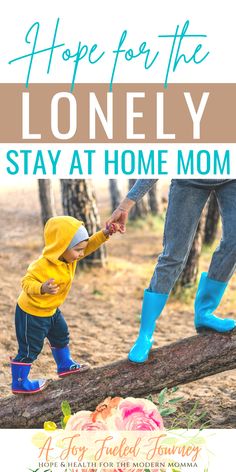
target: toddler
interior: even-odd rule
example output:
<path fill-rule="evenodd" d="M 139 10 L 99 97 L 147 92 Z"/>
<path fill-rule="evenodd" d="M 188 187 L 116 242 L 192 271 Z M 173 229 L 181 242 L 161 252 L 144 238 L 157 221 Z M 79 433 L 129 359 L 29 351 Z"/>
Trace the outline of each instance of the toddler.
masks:
<path fill-rule="evenodd" d="M 88 366 L 79 364 L 71 358 L 69 346 L 69 333 L 67 324 L 60 310 L 60 306 L 65 300 L 70 290 L 75 273 L 77 262 L 98 249 L 116 230 L 116 225 L 111 225 L 107 228 L 97 232 L 90 237 L 82 222 L 70 216 L 60 216 L 49 219 L 45 226 L 44 234 L 45 246 L 42 255 L 35 261 L 31 263 L 22 281 L 22 290 L 17 302 L 15 317 L 16 334 L 19 347 L 17 356 L 11 361 L 12 375 L 12 393 L 17 394 L 32 394 L 40 391 L 46 387 L 46 380 L 29 380 L 28 377 L 32 363 L 42 350 L 45 337 L 49 340 L 59 377 L 62 377 L 87 370 Z"/>

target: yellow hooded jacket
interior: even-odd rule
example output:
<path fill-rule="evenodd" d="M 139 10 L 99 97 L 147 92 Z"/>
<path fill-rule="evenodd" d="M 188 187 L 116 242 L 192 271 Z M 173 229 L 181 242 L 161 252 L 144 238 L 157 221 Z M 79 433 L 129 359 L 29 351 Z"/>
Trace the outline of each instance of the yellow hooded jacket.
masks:
<path fill-rule="evenodd" d="M 45 247 L 41 256 L 28 267 L 26 275 L 22 278 L 22 291 L 18 299 L 18 304 L 22 310 L 32 315 L 43 317 L 53 316 L 56 310 L 64 301 L 70 290 L 75 273 L 77 261 L 70 263 L 64 262 L 58 259 L 65 251 L 79 228 L 83 223 L 75 218 L 68 216 L 51 217 L 46 224 L 44 229 Z M 108 238 L 104 235 L 103 231 L 99 231 L 90 237 L 84 253 L 84 258 L 99 248 Z M 55 284 L 59 285 L 59 290 L 57 294 L 41 294 L 41 287 L 44 282 L 51 278 L 55 279 Z"/>

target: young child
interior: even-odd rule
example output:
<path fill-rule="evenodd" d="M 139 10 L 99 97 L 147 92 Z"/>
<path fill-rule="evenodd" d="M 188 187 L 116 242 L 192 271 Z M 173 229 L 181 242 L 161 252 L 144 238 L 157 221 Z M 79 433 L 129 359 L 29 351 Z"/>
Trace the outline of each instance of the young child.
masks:
<path fill-rule="evenodd" d="M 98 249 L 116 230 L 115 225 L 97 232 L 90 237 L 82 222 L 70 216 L 60 216 L 49 219 L 44 230 L 45 245 L 42 255 L 28 267 L 27 273 L 22 280 L 22 291 L 17 302 L 15 317 L 16 334 L 19 347 L 17 356 L 11 361 L 12 375 L 12 393 L 17 394 L 30 394 L 38 392 L 45 388 L 46 380 L 29 380 L 28 376 L 32 363 L 42 350 L 45 337 L 49 340 L 59 377 L 88 370 L 88 366 L 77 363 L 71 357 L 69 347 L 69 333 L 67 324 L 59 308 L 66 298 L 70 290 L 75 273 L 77 262 Z"/>

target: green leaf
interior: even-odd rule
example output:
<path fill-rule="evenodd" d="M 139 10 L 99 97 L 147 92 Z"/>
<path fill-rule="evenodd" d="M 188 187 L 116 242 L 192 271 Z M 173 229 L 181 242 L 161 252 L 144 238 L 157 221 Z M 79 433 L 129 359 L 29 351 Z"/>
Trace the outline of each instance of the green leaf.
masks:
<path fill-rule="evenodd" d="M 61 404 L 61 409 L 64 416 L 71 416 L 71 409 L 70 405 L 68 401 L 63 401 Z"/>
<path fill-rule="evenodd" d="M 169 445 L 173 445 L 177 443 L 177 438 L 175 437 L 168 437 L 164 439 L 164 443 L 165 447 L 167 445 L 171 446 Z"/>
<path fill-rule="evenodd" d="M 172 408 L 164 408 L 160 410 L 159 411 L 160 415 L 163 417 L 168 416 L 176 412 L 177 409 L 174 407 Z"/>
<path fill-rule="evenodd" d="M 171 389 L 171 393 L 174 393 L 179 390 L 179 387 L 174 387 Z"/>
<path fill-rule="evenodd" d="M 194 413 L 197 409 L 199 405 L 199 401 L 197 400 L 194 404 L 190 412 L 190 414 Z"/>
<path fill-rule="evenodd" d="M 207 421 L 200 426 L 199 430 L 201 431 L 205 429 L 209 429 L 210 427 L 210 421 L 209 420 Z"/>
<path fill-rule="evenodd" d="M 148 400 L 152 402 L 153 402 L 153 399 L 151 394 L 150 393 L 147 397 Z"/>
<path fill-rule="evenodd" d="M 163 405 L 165 401 L 166 394 L 168 390 L 166 386 L 160 393 L 158 396 L 158 401 L 159 405 Z"/>
<path fill-rule="evenodd" d="M 183 397 L 178 397 L 171 399 L 167 402 L 173 404 L 183 400 L 185 398 Z"/>
<path fill-rule="evenodd" d="M 206 443 L 206 439 L 202 437 L 195 437 L 197 438 L 192 438 L 191 440 L 191 444 L 194 444 L 192 445 L 196 446 L 199 445 L 197 446 L 204 445 Z"/>
<path fill-rule="evenodd" d="M 94 289 L 92 293 L 94 295 L 100 296 L 103 295 L 103 292 L 97 289 Z"/>
<path fill-rule="evenodd" d="M 61 428 L 64 430 L 66 426 L 65 421 L 64 423 L 64 419 L 65 418 L 61 417 L 60 424 L 61 424 Z"/>

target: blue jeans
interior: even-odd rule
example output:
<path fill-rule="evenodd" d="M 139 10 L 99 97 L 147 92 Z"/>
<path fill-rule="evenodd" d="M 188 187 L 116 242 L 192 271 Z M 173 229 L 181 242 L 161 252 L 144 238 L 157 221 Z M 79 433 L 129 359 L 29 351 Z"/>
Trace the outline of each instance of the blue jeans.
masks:
<path fill-rule="evenodd" d="M 190 180 L 173 180 L 170 187 L 169 196 L 169 201 L 166 215 L 163 244 L 163 251 L 159 258 L 152 277 L 149 288 L 150 291 L 160 293 L 169 293 L 173 287 L 177 279 L 185 266 L 194 238 L 200 217 L 203 209 L 211 192 L 214 189 L 219 206 L 222 223 L 222 238 L 219 245 L 213 254 L 208 273 L 209 278 L 224 282 L 228 282 L 236 268 L 236 180 L 232 180 L 224 183 L 213 186 L 212 184 L 201 186 L 192 185 Z"/>
<path fill-rule="evenodd" d="M 69 344 L 69 333 L 67 324 L 60 310 L 58 308 L 54 315 L 49 317 L 42 317 L 30 315 L 22 310 L 17 303 L 15 315 L 15 320 L 16 334 L 19 347 L 17 356 L 15 357 L 14 361 L 29 363 L 34 361 L 42 350 L 45 338 L 48 338 L 51 346 L 62 348 Z"/>

